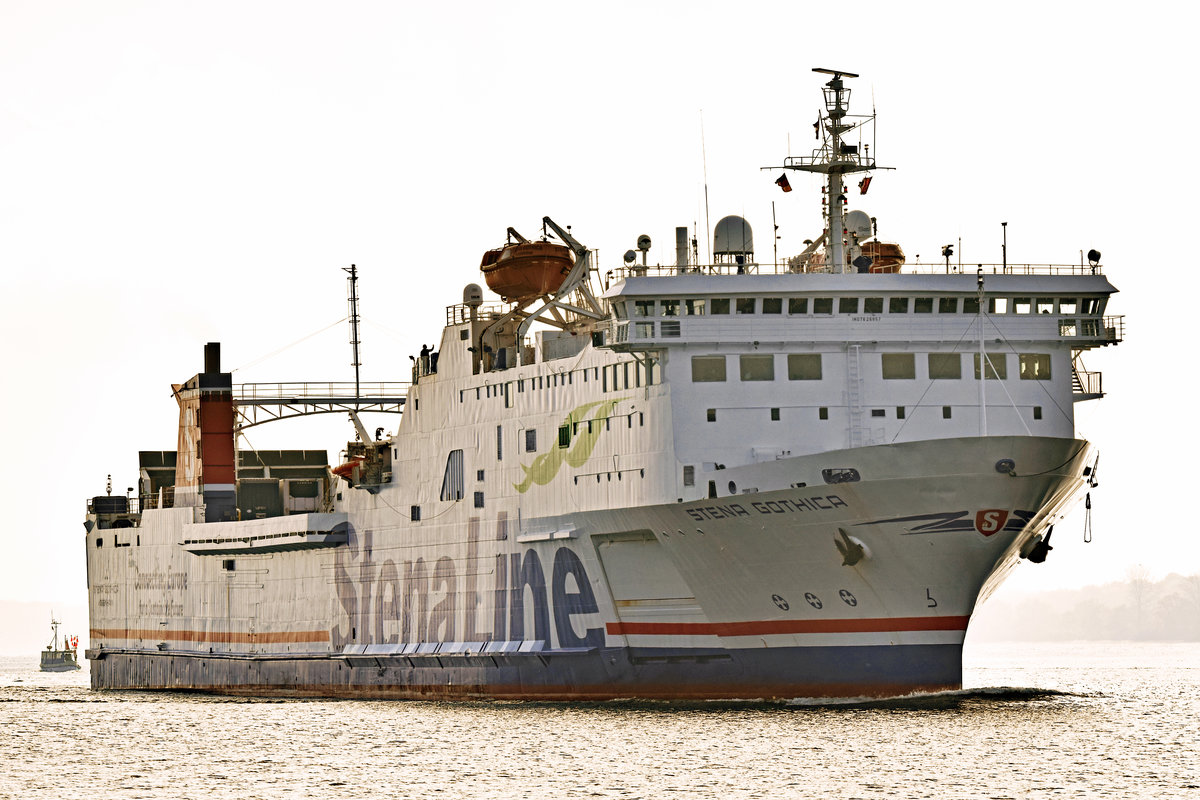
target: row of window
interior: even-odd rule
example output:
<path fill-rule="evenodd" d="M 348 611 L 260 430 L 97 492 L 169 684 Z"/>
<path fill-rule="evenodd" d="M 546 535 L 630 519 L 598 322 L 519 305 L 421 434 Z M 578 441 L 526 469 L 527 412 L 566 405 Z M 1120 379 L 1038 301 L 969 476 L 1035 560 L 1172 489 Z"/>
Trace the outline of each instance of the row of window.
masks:
<path fill-rule="evenodd" d="M 856 314 L 955 313 L 976 314 L 980 311 L 978 297 L 906 297 L 765 297 L 641 300 L 632 300 L 632 317 L 657 317 L 744 314 L 782 315 L 785 307 L 788 315 L 808 315 Z M 1031 314 L 1096 315 L 1100 313 L 1101 298 L 1017 297 L 988 297 L 988 312 L 992 314 Z M 625 302 L 617 302 L 615 308 L 618 317 L 625 318 Z"/>
<path fill-rule="evenodd" d="M 817 420 L 825 421 L 830 420 L 829 407 L 817 407 Z M 1033 406 L 1030 408 L 1033 420 L 1043 420 L 1043 406 Z M 906 418 L 907 410 L 906 406 L 896 406 L 894 410 L 896 420 L 902 420 Z M 769 408 L 769 421 L 781 421 L 781 408 Z M 718 409 L 709 407 L 706 411 L 706 422 L 716 422 Z M 883 408 L 873 408 L 870 412 L 872 418 L 886 418 L 888 412 Z M 942 419 L 952 419 L 953 406 L 942 406 Z"/>
<path fill-rule="evenodd" d="M 513 395 L 527 392 L 541 391 L 575 384 L 577 375 L 580 383 L 599 383 L 602 392 L 621 391 L 655 384 L 655 366 L 653 362 L 627 361 L 604 367 L 590 367 L 584 369 L 560 372 L 478 387 L 473 390 L 475 400 L 490 399 L 503 399 L 506 407 L 512 407 Z M 462 404 L 470 396 L 472 389 L 459 390 L 459 400 Z"/>
<path fill-rule="evenodd" d="M 744 354 L 738 356 L 738 375 L 740 381 L 774 381 L 776 377 L 776 356 L 772 354 Z M 786 372 L 788 380 L 821 380 L 823 376 L 823 354 L 786 354 Z M 728 357 L 721 355 L 691 357 L 692 382 L 724 382 L 728 380 L 727 371 Z M 881 358 L 881 378 L 889 380 L 916 379 L 916 353 L 882 353 Z M 962 353 L 930 353 L 926 355 L 929 379 L 962 379 Z M 1049 353 L 1018 353 L 1017 357 L 1018 375 L 1021 380 L 1051 380 L 1051 361 Z M 986 354 L 986 379 L 1007 379 L 1009 354 L 991 352 Z M 975 380 L 980 378 L 980 353 L 972 353 Z"/>

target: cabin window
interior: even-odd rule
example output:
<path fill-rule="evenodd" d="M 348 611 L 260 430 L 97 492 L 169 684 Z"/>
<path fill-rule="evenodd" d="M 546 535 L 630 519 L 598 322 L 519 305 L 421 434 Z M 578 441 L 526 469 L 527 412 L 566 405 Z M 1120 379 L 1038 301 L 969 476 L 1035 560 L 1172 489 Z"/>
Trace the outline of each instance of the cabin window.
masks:
<path fill-rule="evenodd" d="M 1055 313 L 1055 302 L 1054 298 L 1037 298 L 1036 303 L 1036 314 L 1051 314 Z"/>
<path fill-rule="evenodd" d="M 730 300 L 727 298 L 712 298 L 710 305 L 710 313 L 714 315 L 726 315 L 730 313 Z"/>
<path fill-rule="evenodd" d="M 833 313 L 833 298 L 813 298 L 813 314 L 820 314 L 829 315 Z"/>
<path fill-rule="evenodd" d="M 692 382 L 726 382 L 726 360 L 724 356 L 692 356 Z"/>
<path fill-rule="evenodd" d="M 635 324 L 635 339 L 653 339 L 655 324 L 652 322 L 639 322 Z"/>
<path fill-rule="evenodd" d="M 410 521 L 421 521 L 421 510 L 419 505 L 411 505 L 410 508 Z"/>
<path fill-rule="evenodd" d="M 932 313 L 933 309 L 933 297 L 916 297 L 914 304 L 914 313 Z"/>
<path fill-rule="evenodd" d="M 996 297 L 992 298 L 989 298 L 989 313 L 996 314 L 1004 314 L 1008 313 L 1008 299 L 1001 297 Z"/>
<path fill-rule="evenodd" d="M 481 491 L 476 491 L 473 493 L 474 507 L 481 509 L 485 507 L 485 494 Z"/>
<path fill-rule="evenodd" d="M 690 299 L 684 301 L 684 309 L 685 315 L 694 316 L 705 314 L 706 302 L 704 299 Z"/>
<path fill-rule="evenodd" d="M 943 419 L 952 419 L 952 406 L 942 406 L 942 413 Z"/>
<path fill-rule="evenodd" d="M 706 410 L 706 420 L 709 422 L 716 422 L 716 408 L 710 408 Z"/>
<path fill-rule="evenodd" d="M 818 415 L 820 420 L 829 420 L 829 412 L 827 407 L 818 407 Z"/>
<path fill-rule="evenodd" d="M 913 353 L 883 353 L 882 358 L 882 379 L 915 379 L 915 359 Z"/>
<path fill-rule="evenodd" d="M 456 501 L 462 499 L 464 490 L 463 457 L 463 450 L 453 450 L 448 455 L 440 495 L 440 499 L 444 501 Z"/>
<path fill-rule="evenodd" d="M 943 379 L 961 379 L 961 353 L 930 353 L 928 357 L 928 370 L 929 378 L 934 380 Z"/>
<path fill-rule="evenodd" d="M 884 298 L 880 297 L 869 297 L 864 299 L 864 306 L 863 311 L 867 314 L 882 314 L 884 307 Z"/>
<path fill-rule="evenodd" d="M 1033 406 L 1033 420 L 1041 420 L 1043 417 L 1043 410 L 1041 406 Z"/>
<path fill-rule="evenodd" d="M 1083 298 L 1081 302 L 1080 313 L 1088 315 L 1096 315 L 1100 313 L 1101 302 L 1101 298 Z"/>
<path fill-rule="evenodd" d="M 762 305 L 762 314 L 782 314 L 782 298 L 763 298 Z"/>
<path fill-rule="evenodd" d="M 818 353 L 813 354 L 788 354 L 788 380 L 822 380 L 822 356 Z"/>
<path fill-rule="evenodd" d="M 670 300 L 662 300 L 660 304 L 660 310 L 661 316 L 679 316 L 680 301 L 675 299 Z"/>
<path fill-rule="evenodd" d="M 1078 313 L 1078 302 L 1076 298 L 1061 298 L 1059 301 L 1059 313 L 1069 315 Z"/>
<path fill-rule="evenodd" d="M 871 414 L 872 417 L 876 417 L 878 418 L 885 417 L 886 413 L 884 409 L 872 409 Z"/>
<path fill-rule="evenodd" d="M 501 461 L 503 457 L 503 431 L 502 426 L 498 425 L 496 428 L 496 450 L 497 460 Z"/>
<path fill-rule="evenodd" d="M 570 445 L 571 435 L 571 429 L 569 425 L 563 425 L 558 428 L 558 447 L 565 448 Z"/>
<path fill-rule="evenodd" d="M 938 299 L 938 313 L 957 313 L 958 307 L 958 298 L 948 297 L 943 297 Z"/>
<path fill-rule="evenodd" d="M 685 465 L 683 468 L 683 486 L 695 486 L 694 465 Z"/>
<path fill-rule="evenodd" d="M 986 358 L 988 365 L 986 372 L 986 376 L 988 380 L 1004 379 L 1007 377 L 1006 372 L 1006 354 L 1002 353 L 986 353 Z M 980 378 L 980 353 L 973 353 L 974 371 L 974 377 L 976 381 Z"/>
<path fill-rule="evenodd" d="M 103 541 L 102 537 L 98 537 L 100 538 L 97 538 L 95 546 L 99 548 L 103 547 Z"/>
<path fill-rule="evenodd" d="M 755 314 L 757 298 L 737 298 L 735 303 L 736 313 L 739 314 Z"/>
<path fill-rule="evenodd" d="M 536 452 L 537 448 L 537 442 L 536 429 L 525 429 L 525 452 Z"/>
<path fill-rule="evenodd" d="M 222 569 L 225 571 L 235 571 L 235 559 L 222 559 Z"/>
<path fill-rule="evenodd" d="M 618 301 L 613 303 L 614 314 L 617 319 L 626 319 L 625 306 L 625 301 Z"/>
<path fill-rule="evenodd" d="M 1028 297 L 1018 297 L 1013 299 L 1013 313 L 1025 315 L 1032 313 L 1032 299 Z"/>
<path fill-rule="evenodd" d="M 889 299 L 889 313 L 908 313 L 909 298 L 905 297 L 893 297 Z"/>
<path fill-rule="evenodd" d="M 895 410 L 897 419 L 905 419 L 906 415 L 906 408 L 903 406 L 898 406 Z"/>
<path fill-rule="evenodd" d="M 634 303 L 634 316 L 641 317 L 645 317 L 654 316 L 655 306 L 655 301 L 651 300 L 636 300 Z"/>
<path fill-rule="evenodd" d="M 1059 324 L 1060 336 L 1069 337 L 1073 337 L 1078 335 L 1078 330 L 1077 321 L 1073 319 L 1060 319 Z"/>
<path fill-rule="evenodd" d="M 780 421 L 780 408 L 770 408 L 770 421 Z"/>
<path fill-rule="evenodd" d="M 843 314 L 854 314 L 858 313 L 859 307 L 859 298 L 855 297 L 843 297 L 838 299 L 838 313 Z"/>
<path fill-rule="evenodd" d="M 739 359 L 740 365 L 740 380 L 745 381 L 774 381 L 774 355 L 741 355 Z"/>
<path fill-rule="evenodd" d="M 680 322 L 677 320 L 665 320 L 660 323 L 660 332 L 662 337 L 667 338 L 678 338 L 681 334 Z"/>
<path fill-rule="evenodd" d="M 1023 380 L 1051 380 L 1051 362 L 1049 354 L 1029 353 L 1023 353 L 1018 355 L 1019 367 L 1019 377 Z"/>
<path fill-rule="evenodd" d="M 800 315 L 808 313 L 808 298 L 800 297 L 801 298 L 794 297 L 788 299 L 788 313 L 792 315 Z"/>
<path fill-rule="evenodd" d="M 968 297 L 963 299 L 963 313 L 968 314 L 975 315 L 979 313 L 980 308 L 979 297 Z"/>

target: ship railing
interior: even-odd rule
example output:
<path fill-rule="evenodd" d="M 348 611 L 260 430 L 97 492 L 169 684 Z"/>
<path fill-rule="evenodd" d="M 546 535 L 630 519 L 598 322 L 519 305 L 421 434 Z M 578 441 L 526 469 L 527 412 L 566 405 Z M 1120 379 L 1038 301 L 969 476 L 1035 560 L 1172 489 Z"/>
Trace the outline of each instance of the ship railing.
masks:
<path fill-rule="evenodd" d="M 235 405 L 276 404 L 282 402 L 307 402 L 331 400 L 345 403 L 359 399 L 373 404 L 384 398 L 401 400 L 406 394 L 410 384 L 406 382 L 311 382 L 245 383 L 235 385 L 233 395 Z"/>
<path fill-rule="evenodd" d="M 1087 371 L 1075 369 L 1073 372 L 1073 389 L 1075 394 L 1079 395 L 1099 397 L 1103 395 L 1102 380 L 1102 373 L 1098 371 Z"/>
<path fill-rule="evenodd" d="M 462 324 L 471 321 L 471 307 L 465 304 L 456 304 L 446 307 L 446 325 Z M 498 319 L 508 313 L 510 307 L 500 304 L 489 304 L 476 307 L 476 319 L 485 320 Z"/>
<path fill-rule="evenodd" d="M 1056 264 L 1051 263 L 950 265 L 948 269 L 944 263 L 906 262 L 899 270 L 899 274 L 975 274 L 981 267 L 985 275 L 1009 274 L 1016 275 L 1103 275 L 1102 265 Z M 803 272 L 791 268 L 787 263 L 721 263 L 705 265 L 690 265 L 681 268 L 675 265 L 636 265 L 619 267 L 606 273 L 605 289 L 613 280 L 634 277 L 664 277 L 682 274 L 715 275 L 784 274 Z M 828 274 L 832 270 L 820 268 L 808 271 L 812 273 Z"/>

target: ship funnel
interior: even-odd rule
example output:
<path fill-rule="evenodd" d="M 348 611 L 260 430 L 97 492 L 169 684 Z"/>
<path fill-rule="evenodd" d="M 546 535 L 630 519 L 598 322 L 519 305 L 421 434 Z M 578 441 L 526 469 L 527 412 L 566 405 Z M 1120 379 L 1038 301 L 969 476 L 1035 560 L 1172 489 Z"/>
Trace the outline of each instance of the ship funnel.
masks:
<path fill-rule="evenodd" d="M 211 342 L 205 344 L 204 353 L 204 373 L 220 373 L 220 348 L 221 346 L 219 342 Z"/>

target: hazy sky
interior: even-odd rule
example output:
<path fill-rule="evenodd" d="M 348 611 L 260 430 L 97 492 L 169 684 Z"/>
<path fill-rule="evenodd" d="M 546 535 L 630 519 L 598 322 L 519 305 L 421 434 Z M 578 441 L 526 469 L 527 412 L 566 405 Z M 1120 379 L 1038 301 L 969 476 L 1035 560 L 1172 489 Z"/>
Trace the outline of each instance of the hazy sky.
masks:
<path fill-rule="evenodd" d="M 1119 293 L 1108 312 L 1126 315 L 1126 343 L 1084 356 L 1087 369 L 1103 371 L 1106 400 L 1076 405 L 1079 431 L 1101 449 L 1100 489 L 1093 491 L 1095 541 L 1083 545 L 1081 512 L 1059 524 L 1048 563 L 1021 566 L 1005 591 L 1075 586 L 1121 578 L 1137 562 L 1153 574 L 1200 572 L 1200 550 L 1186 480 L 1196 441 L 1188 387 L 1196 381 L 1177 353 L 1190 352 L 1198 284 L 1189 243 L 1196 218 L 1194 44 L 1175 4 L 1111 4 L 718 3 L 34 2 L 0 0 L 0 320 L 4 338 L 1 484 L 6 490 L 0 599 L 85 603 L 83 519 L 87 497 L 135 485 L 138 449 L 175 449 L 177 411 L 169 386 L 201 370 L 204 342 L 219 340 L 235 381 L 352 380 L 347 328 L 340 324 L 271 359 L 261 358 L 346 316 L 345 265 L 361 268 L 364 380 L 406 380 L 409 354 L 439 337 L 445 313 L 510 224 L 531 237 L 545 214 L 566 225 L 612 269 L 643 232 L 654 238 L 653 261 L 672 262 L 675 225 L 705 225 L 705 166 L 711 222 L 737 212 L 753 225 L 759 260 L 771 261 L 771 203 L 776 203 L 781 257 L 796 253 L 822 229 L 814 183 L 795 173 L 787 196 L 759 168 L 808 151 L 821 98 L 817 65 L 854 71 L 852 106 L 879 111 L 877 157 L 897 171 L 878 173 L 862 208 L 878 218 L 881 234 L 926 261 L 961 236 L 964 263 L 1000 261 L 1000 221 L 1007 221 L 1010 262 L 1078 263 L 1081 251 L 1097 248 Z M 269 426 L 250 431 L 254 446 L 339 449 L 353 433 L 343 419 Z"/>

